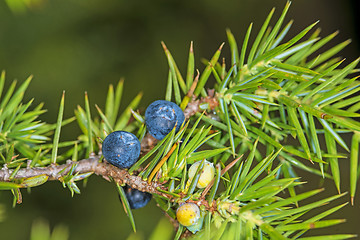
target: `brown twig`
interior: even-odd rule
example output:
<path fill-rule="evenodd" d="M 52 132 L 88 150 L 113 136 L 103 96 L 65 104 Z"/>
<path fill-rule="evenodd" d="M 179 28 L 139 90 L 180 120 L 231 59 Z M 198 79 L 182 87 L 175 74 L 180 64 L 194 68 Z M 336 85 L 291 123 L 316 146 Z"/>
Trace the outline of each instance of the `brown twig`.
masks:
<path fill-rule="evenodd" d="M 161 186 L 157 183 L 153 182 L 149 184 L 143 181 L 141 177 L 135 175 L 131 175 L 124 169 L 120 169 L 110 164 L 105 161 L 99 163 L 100 156 L 94 156 L 94 157 L 74 162 L 72 161 L 68 161 L 64 164 L 60 165 L 50 165 L 46 167 L 39 167 L 27 168 L 19 169 L 14 178 L 15 179 L 24 179 L 36 176 L 43 175 L 47 175 L 49 180 L 58 180 L 68 174 L 73 164 L 76 164 L 75 173 L 85 173 L 92 172 L 102 177 L 107 180 L 111 178 L 118 183 L 121 184 L 125 183 L 131 187 L 145 192 L 154 193 L 167 197 L 167 195 L 156 190 L 156 188 Z M 0 181 L 9 181 L 9 176 L 15 171 L 11 169 L 2 169 L 0 172 Z"/>

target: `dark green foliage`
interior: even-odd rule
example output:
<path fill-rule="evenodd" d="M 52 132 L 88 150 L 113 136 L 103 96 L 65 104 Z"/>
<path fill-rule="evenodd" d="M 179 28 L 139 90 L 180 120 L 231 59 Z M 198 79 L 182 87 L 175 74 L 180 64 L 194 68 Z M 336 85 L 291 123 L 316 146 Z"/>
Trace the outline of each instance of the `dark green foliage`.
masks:
<path fill-rule="evenodd" d="M 57 124 L 43 123 L 35 119 L 43 112 L 41 105 L 29 111 L 30 102 L 22 104 L 22 96 L 30 80 L 25 81 L 15 92 L 15 81 L 7 90 L 0 103 L 0 149 L 2 166 L 13 170 L 11 175 L 0 184 L 2 190 L 11 190 L 14 196 L 14 202 L 19 202 L 20 188 L 40 185 L 49 179 L 41 175 L 22 179 L 16 178 L 16 173 L 21 170 L 28 159 L 32 160 L 28 167 L 48 166 L 72 157 L 70 170 L 59 180 L 73 192 L 80 193 L 74 181 L 86 178 L 92 173 L 78 173 L 76 167 L 84 162 L 83 158 L 101 160 L 101 144 L 107 133 L 120 130 L 134 133 L 143 142 L 141 158 L 121 177 L 105 176 L 116 183 L 123 205 L 135 231 L 135 223 L 131 210 L 131 205 L 121 184 L 125 183 L 151 193 L 160 208 L 176 223 L 176 209 L 183 203 L 191 202 L 200 206 L 201 226 L 196 229 L 179 225 L 174 239 L 179 239 L 185 231 L 198 232 L 192 237 L 202 239 L 254 239 L 346 239 L 354 236 L 349 234 L 308 237 L 301 237 L 306 232 L 314 228 L 329 227 L 343 222 L 343 219 L 327 220 L 328 215 L 342 208 L 345 204 L 326 209 L 316 215 L 311 212 L 345 195 L 340 187 L 342 182 L 349 179 L 340 174 L 339 159 L 350 158 L 350 195 L 353 202 L 359 174 L 358 157 L 360 124 L 357 120 L 359 107 L 357 94 L 360 90 L 360 83 L 354 75 L 359 58 L 346 65 L 335 56 L 348 42 L 342 43 L 320 54 L 318 50 L 335 37 L 336 33 L 321 39 L 318 30 L 313 31 L 316 22 L 283 43 L 293 21 L 282 27 L 290 2 L 288 2 L 274 27 L 269 27 L 274 10 L 270 12 L 253 43 L 248 42 L 253 32 L 250 24 L 240 49 L 233 34 L 227 30 L 231 59 L 219 62 L 224 44 L 220 45 L 201 73 L 194 77 L 195 70 L 193 46 L 191 42 L 186 75 L 182 74 L 166 45 L 162 43 L 169 65 L 169 73 L 165 96 L 166 101 L 174 100 L 189 118 L 169 130 L 156 141 L 149 142 L 147 117 L 137 110 L 142 94 L 137 95 L 122 114 L 118 114 L 123 88 L 122 80 L 115 88 L 110 85 L 104 111 L 96 105 L 98 116 L 91 115 L 87 93 L 85 97 L 85 110 L 79 106 L 75 111 L 75 118 L 62 120 L 64 105 L 64 95 L 61 100 Z M 311 199 L 323 189 L 299 193 L 302 184 L 297 168 L 333 180 L 339 194 L 319 200 Z M 59 142 L 60 127 L 76 119 L 83 134 L 76 141 Z M 214 179 L 205 189 L 196 188 L 205 159 L 217 167 Z M 189 179 L 187 165 L 198 161 L 202 162 L 193 177 Z M 343 139 L 343 133 L 352 134 L 352 142 L 350 147 Z M 207 82 L 212 76 L 215 81 L 215 86 L 208 86 Z M 5 75 L 1 74 L 0 89 L 3 90 Z M 57 150 L 62 147 L 69 147 L 61 155 Z M 308 56 L 317 56 L 311 60 Z"/>

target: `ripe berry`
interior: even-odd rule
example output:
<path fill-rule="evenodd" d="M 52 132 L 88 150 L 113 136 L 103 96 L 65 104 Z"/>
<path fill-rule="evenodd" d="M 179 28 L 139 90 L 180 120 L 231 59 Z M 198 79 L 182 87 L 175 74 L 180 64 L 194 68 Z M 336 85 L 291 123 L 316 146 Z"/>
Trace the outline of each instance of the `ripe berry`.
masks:
<path fill-rule="evenodd" d="M 200 175 L 197 185 L 198 188 L 204 188 L 211 182 L 214 177 L 215 171 L 215 167 L 214 169 L 213 163 L 211 163 L 205 160 L 204 165 L 204 166 Z M 189 179 L 192 179 L 194 177 L 197 170 L 201 162 L 202 161 L 198 161 L 198 162 L 193 163 L 189 169 L 188 173 Z"/>
<path fill-rule="evenodd" d="M 147 203 L 151 200 L 152 196 L 150 193 L 139 191 L 140 190 L 130 188 L 127 184 L 124 188 L 125 194 L 129 203 L 131 209 L 136 209 L 141 208 L 147 205 Z"/>
<path fill-rule="evenodd" d="M 108 162 L 117 167 L 122 168 L 128 168 L 132 166 L 136 162 L 139 157 L 140 153 L 140 147 L 141 149 L 140 142 L 134 134 L 124 131 L 116 131 L 111 133 L 107 136 L 103 142 L 102 147 L 102 151 L 103 155 Z"/>
<path fill-rule="evenodd" d="M 178 222 L 184 226 L 188 227 L 193 225 L 195 224 L 199 221 L 200 217 L 200 210 L 198 206 L 194 203 L 185 203 L 181 205 L 180 206 L 176 211 L 176 215 Z"/>
<path fill-rule="evenodd" d="M 159 140 L 163 139 L 167 134 L 171 132 L 176 124 L 176 131 L 178 131 L 185 119 L 184 113 L 177 104 L 164 100 L 157 100 L 149 105 L 145 112 L 145 122 L 148 130 L 150 134 L 154 137 Z"/>

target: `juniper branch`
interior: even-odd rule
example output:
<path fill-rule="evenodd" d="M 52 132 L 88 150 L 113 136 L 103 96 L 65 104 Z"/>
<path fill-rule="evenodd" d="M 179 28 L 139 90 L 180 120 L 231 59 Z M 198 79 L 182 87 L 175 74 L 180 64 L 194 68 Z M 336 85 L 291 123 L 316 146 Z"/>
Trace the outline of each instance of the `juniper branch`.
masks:
<path fill-rule="evenodd" d="M 127 170 L 118 168 L 104 161 L 100 161 L 101 155 L 101 150 L 98 155 L 93 154 L 90 158 L 84 159 L 77 161 L 67 160 L 66 163 L 58 165 L 52 164 L 46 167 L 30 167 L 28 163 L 28 167 L 19 169 L 11 180 L 10 177 L 15 170 L 13 169 L 9 169 L 5 166 L 0 171 L 0 181 L 7 181 L 19 179 L 24 179 L 44 175 L 48 176 L 48 180 L 54 181 L 59 180 L 68 174 L 74 164 L 76 164 L 75 173 L 80 174 L 93 172 L 107 180 L 113 179 L 116 182 L 120 184 L 126 184 L 133 188 L 137 189 L 144 192 L 154 193 L 167 198 L 172 198 L 171 196 L 156 190 L 163 185 L 156 182 L 149 182 L 145 181 L 139 176 L 129 174 Z M 209 91 L 209 96 L 198 100 L 193 99 L 188 105 L 185 111 L 185 117 L 188 119 L 197 112 L 202 111 L 200 106 L 205 103 L 208 103 L 210 109 L 214 109 L 217 105 L 217 101 L 211 91 Z M 141 154 L 143 155 L 150 151 L 158 141 L 149 134 L 147 134 L 143 139 L 141 143 Z"/>

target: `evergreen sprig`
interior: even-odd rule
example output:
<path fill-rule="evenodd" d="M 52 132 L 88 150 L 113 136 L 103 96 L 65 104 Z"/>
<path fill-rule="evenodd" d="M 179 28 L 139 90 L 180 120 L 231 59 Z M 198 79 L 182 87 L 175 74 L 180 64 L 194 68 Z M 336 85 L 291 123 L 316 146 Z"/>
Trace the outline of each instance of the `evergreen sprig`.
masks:
<path fill-rule="evenodd" d="M 96 105 L 97 114 L 90 113 L 90 97 L 85 93 L 84 107 L 78 106 L 72 118 L 63 120 L 64 93 L 61 98 L 57 123 L 49 124 L 36 119 L 44 112 L 41 104 L 30 110 L 32 101 L 22 103 L 24 93 L 30 82 L 31 77 L 16 89 L 16 81 L 2 95 L 5 79 L 5 72 L 0 78 L 0 157 L 2 168 L 0 172 L 0 190 L 10 190 L 14 196 L 14 203 L 21 203 L 21 188 L 31 188 L 52 180 L 57 180 L 70 189 L 72 195 L 81 193 L 75 182 L 89 177 L 94 173 L 116 183 L 126 212 L 135 232 L 135 222 L 122 187 L 125 183 L 133 188 L 151 193 L 159 206 L 174 223 L 176 230 L 175 239 L 193 234 L 193 238 L 218 239 L 345 239 L 355 237 L 350 234 L 302 237 L 310 229 L 327 227 L 344 222 L 344 219 L 322 220 L 347 204 L 336 206 L 309 217 L 302 216 L 346 194 L 341 192 L 340 185 L 344 178 L 340 176 L 339 159 L 350 158 L 350 197 L 353 204 L 359 174 L 358 157 L 360 124 L 355 118 L 360 116 L 357 112 L 360 108 L 358 93 L 360 89 L 360 83 L 354 75 L 359 58 L 345 66 L 336 54 L 350 42 L 346 41 L 322 53 L 317 51 L 335 37 L 337 32 L 321 39 L 319 30 L 312 31 L 316 23 L 311 25 L 284 43 L 284 39 L 292 25 L 292 21 L 281 28 L 291 2 L 287 2 L 281 15 L 272 28 L 270 24 L 274 9 L 269 14 L 252 44 L 248 41 L 252 33 L 251 23 L 240 48 L 230 30 L 226 31 L 231 54 L 230 65 L 219 61 L 224 44 L 220 45 L 201 73 L 195 67 L 193 46 L 191 42 L 186 75 L 182 74 L 166 45 L 162 43 L 169 66 L 168 80 L 164 99 L 175 102 L 184 110 L 186 121 L 177 132 L 173 131 L 159 142 L 147 133 L 143 113 L 137 111 L 142 95 L 138 94 L 122 113 L 118 113 L 123 91 L 123 79 L 115 87 L 110 84 L 104 109 Z M 109 164 L 101 156 L 101 142 L 111 131 L 125 130 L 133 133 L 141 140 L 141 158 L 128 170 L 121 170 Z M 295 169 L 301 169 L 333 180 L 339 194 L 303 205 L 304 201 L 324 190 L 320 189 L 302 193 L 297 189 L 304 184 Z M 186 202 L 196 203 L 200 207 L 201 215 L 199 222 L 192 227 L 184 227 L 176 222 L 176 210 L 179 205 Z M 207 188 L 201 190 L 196 187 L 205 159 L 216 165 L 215 178 Z M 75 141 L 60 142 L 61 127 L 76 120 L 82 133 Z M 187 165 L 198 161 L 202 161 L 193 179 L 188 177 Z M 351 147 L 343 140 L 343 133 L 352 134 Z M 209 87 L 207 82 L 212 77 L 215 81 L 214 86 Z M 325 139 L 325 148 L 321 148 L 320 139 Z M 297 143 L 291 143 L 288 139 L 295 139 Z"/>

